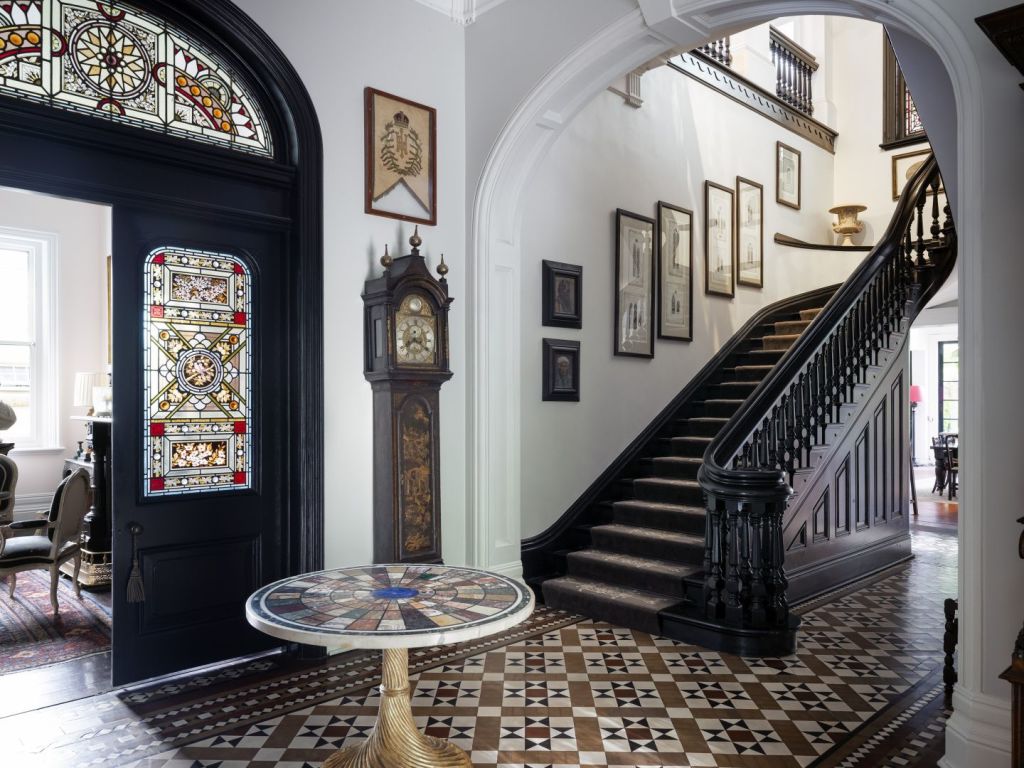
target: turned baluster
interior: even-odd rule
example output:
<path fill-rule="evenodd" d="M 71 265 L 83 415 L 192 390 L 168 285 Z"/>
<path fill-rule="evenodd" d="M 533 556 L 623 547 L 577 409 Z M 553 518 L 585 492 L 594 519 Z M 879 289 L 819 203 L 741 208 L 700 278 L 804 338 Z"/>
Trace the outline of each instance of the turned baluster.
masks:
<path fill-rule="evenodd" d="M 941 227 L 939 221 L 939 178 L 937 175 L 932 182 L 932 223 L 930 229 L 932 240 L 938 241 L 941 231 Z"/>
<path fill-rule="evenodd" d="M 728 521 L 717 498 L 709 494 L 707 500 L 704 571 L 705 575 L 704 589 L 705 611 L 709 617 L 720 618 L 724 610 L 725 564 L 725 543 L 728 537 Z"/>
<path fill-rule="evenodd" d="M 727 66 L 731 66 L 732 61 L 731 46 L 730 38 L 726 37 L 724 40 L 724 62 Z"/>
<path fill-rule="evenodd" d="M 725 583 L 726 597 L 725 614 L 727 618 L 736 621 L 742 618 L 742 585 L 739 568 L 741 536 L 739 513 L 741 502 L 734 499 L 727 499 L 725 503 L 725 513 L 728 525 L 726 532 L 725 548 L 726 558 L 726 570 Z"/>
<path fill-rule="evenodd" d="M 924 212 L 925 198 L 923 194 L 916 203 L 916 222 L 917 236 L 916 249 L 918 253 L 918 267 L 926 267 L 925 255 L 924 235 Z"/>

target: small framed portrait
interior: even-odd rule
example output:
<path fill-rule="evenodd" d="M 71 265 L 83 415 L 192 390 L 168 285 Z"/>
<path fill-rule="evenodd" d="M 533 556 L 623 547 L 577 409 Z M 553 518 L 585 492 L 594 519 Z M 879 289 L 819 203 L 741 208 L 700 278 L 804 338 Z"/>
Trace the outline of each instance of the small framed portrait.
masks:
<path fill-rule="evenodd" d="M 653 358 L 654 354 L 654 335 L 652 327 L 654 287 L 654 237 L 655 221 L 651 218 L 619 209 L 616 214 L 616 239 L 615 272 L 616 278 L 614 332 L 614 355 Z"/>
<path fill-rule="evenodd" d="M 736 222 L 737 242 L 736 284 L 763 288 L 763 185 L 737 175 L 736 182 L 737 218 Z"/>
<path fill-rule="evenodd" d="M 659 201 L 657 206 L 658 236 L 658 338 L 692 341 L 693 297 L 692 278 L 693 216 L 692 211 Z"/>
<path fill-rule="evenodd" d="M 582 266 L 552 261 L 544 260 L 542 264 L 542 325 L 577 329 L 582 327 Z"/>
<path fill-rule="evenodd" d="M 364 91 L 365 162 L 365 213 L 430 225 L 436 224 L 436 109 L 368 87 Z"/>
<path fill-rule="evenodd" d="M 907 183 L 928 159 L 931 154 L 931 149 L 916 151 L 892 156 L 892 194 L 893 200 L 898 200 Z M 944 187 L 940 184 L 939 192 L 944 193 Z M 932 190 L 929 186 L 926 193 L 931 194 Z"/>
<path fill-rule="evenodd" d="M 580 341 L 543 338 L 543 374 L 542 397 L 543 401 L 580 401 Z"/>
<path fill-rule="evenodd" d="M 733 189 L 705 180 L 705 294 L 731 297 L 735 294 L 734 279 L 735 223 L 734 194 Z"/>
<path fill-rule="evenodd" d="M 801 152 L 779 141 L 777 145 L 776 156 L 776 197 L 777 203 L 796 209 L 801 209 Z"/>

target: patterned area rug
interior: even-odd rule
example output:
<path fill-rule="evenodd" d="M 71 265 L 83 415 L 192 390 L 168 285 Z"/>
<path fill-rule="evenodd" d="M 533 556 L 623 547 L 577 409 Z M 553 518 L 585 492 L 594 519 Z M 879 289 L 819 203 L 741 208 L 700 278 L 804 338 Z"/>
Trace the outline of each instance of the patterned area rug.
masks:
<path fill-rule="evenodd" d="M 58 588 L 59 615 L 54 617 L 49 597 L 49 572 L 38 570 L 19 573 L 13 600 L 9 596 L 9 577 L 0 580 L 0 674 L 66 661 L 106 651 L 110 649 L 111 617 L 109 610 L 92 599 L 83 588 L 81 599 L 76 598 L 70 580 L 62 576 Z"/>
<path fill-rule="evenodd" d="M 420 728 L 465 748 L 478 768 L 505 766 L 715 766 L 769 768 L 796 766 L 933 766 L 942 744 L 942 599 L 956 592 L 956 538 L 931 534 L 915 536 L 916 561 L 804 605 L 800 648 L 794 656 L 762 660 L 731 656 L 542 608 L 525 624 L 504 636 L 412 653 L 414 715 Z M 0 722 L 0 740 L 27 765 L 134 766 L 141 768 L 301 768 L 320 765 L 338 747 L 363 740 L 374 724 L 377 706 L 378 657 L 372 653 L 351 653 L 296 671 L 274 672 L 268 659 L 172 683 L 112 693 L 48 710 L 48 718 L 68 724 L 62 734 L 36 737 L 17 716 Z"/>

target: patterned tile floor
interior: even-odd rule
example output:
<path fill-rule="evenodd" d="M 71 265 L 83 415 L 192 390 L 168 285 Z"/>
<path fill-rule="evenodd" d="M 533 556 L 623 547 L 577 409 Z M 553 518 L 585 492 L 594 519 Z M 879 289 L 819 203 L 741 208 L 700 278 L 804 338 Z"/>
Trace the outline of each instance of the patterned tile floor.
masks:
<path fill-rule="evenodd" d="M 941 678 L 942 599 L 956 594 L 956 538 L 924 531 L 914 536 L 915 560 L 856 587 L 838 591 L 801 607 L 803 622 L 799 652 L 787 658 L 756 660 L 716 653 L 663 638 L 540 609 L 527 629 L 503 641 L 432 650 L 414 658 L 414 712 L 420 728 L 465 748 L 478 768 L 501 766 L 833 766 L 932 765 L 942 751 L 943 708 Z M 157 689 L 108 695 L 91 700 L 93 722 L 80 732 L 51 744 L 23 744 L 24 765 L 128 765 L 140 768 L 296 768 L 319 765 L 335 749 L 365 738 L 374 723 L 378 697 L 370 684 L 376 672 L 373 655 L 352 653 L 347 661 L 335 661 L 329 674 L 315 671 L 260 685 L 238 685 L 216 695 Z M 0 722 L 0 740 L 15 736 Z"/>

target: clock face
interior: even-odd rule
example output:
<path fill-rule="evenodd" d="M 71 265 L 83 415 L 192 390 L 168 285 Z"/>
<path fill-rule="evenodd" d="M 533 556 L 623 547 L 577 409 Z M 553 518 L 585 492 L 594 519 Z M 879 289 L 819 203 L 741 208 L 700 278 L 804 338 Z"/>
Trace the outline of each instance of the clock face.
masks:
<path fill-rule="evenodd" d="M 430 365 L 436 362 L 436 319 L 431 311 L 429 303 L 420 296 L 412 295 L 403 301 L 396 316 L 396 355 L 398 364 Z"/>

